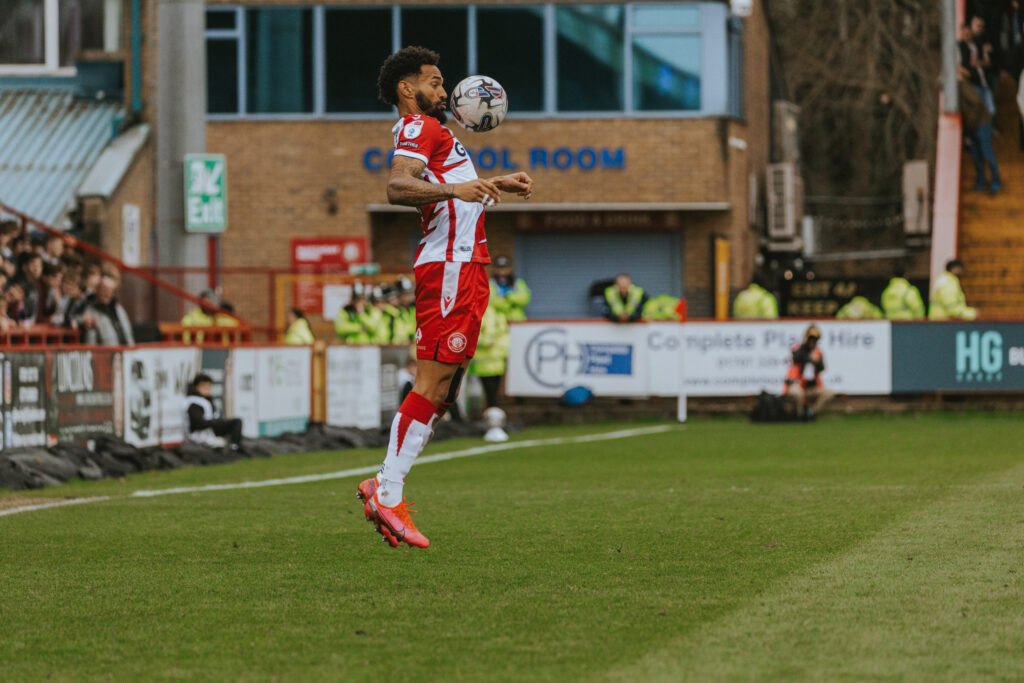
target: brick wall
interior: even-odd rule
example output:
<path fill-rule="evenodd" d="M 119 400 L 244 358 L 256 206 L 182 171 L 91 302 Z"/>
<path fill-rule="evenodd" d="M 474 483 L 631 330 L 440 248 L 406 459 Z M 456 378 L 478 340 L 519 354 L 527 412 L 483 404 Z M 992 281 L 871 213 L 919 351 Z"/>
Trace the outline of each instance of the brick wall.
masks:
<path fill-rule="evenodd" d="M 745 118 L 507 120 L 499 129 L 483 135 L 456 130 L 458 137 L 473 151 L 491 147 L 531 174 L 537 183 L 533 203 L 660 203 L 727 202 L 731 208 L 724 212 L 681 212 L 685 287 L 692 315 L 711 315 L 710 235 L 726 235 L 732 244 L 731 286 L 743 286 L 750 275 L 758 238 L 748 222 L 748 180 L 751 173 L 762 179 L 768 154 L 769 108 L 769 70 L 768 31 L 760 1 L 745 22 Z M 418 230 L 414 213 L 371 213 L 366 206 L 385 203 L 386 169 L 366 170 L 363 155 L 372 147 L 386 152 L 391 146 L 390 121 L 210 121 L 207 126 L 207 151 L 228 156 L 230 227 L 222 239 L 222 262 L 227 267 L 289 267 L 291 238 L 346 235 L 371 237 L 375 260 L 392 267 L 409 264 L 411 236 Z M 549 152 L 562 147 L 575 151 L 584 148 L 624 150 L 624 169 L 532 168 L 529 150 L 541 147 Z M 144 0 L 143 28 L 146 33 L 143 56 L 146 120 L 155 117 L 156 0 Z M 259 315 L 267 286 L 236 278 L 225 280 L 225 297 L 242 303 L 239 310 Z M 487 221 L 492 253 L 513 254 L 514 232 L 510 215 L 493 213 Z M 246 0 L 245 5 L 310 5 L 314 0 Z M 239 4 L 232 0 L 208 0 L 208 4 Z M 499 168 L 480 171 L 485 176 L 504 172 Z M 332 211 L 326 195 L 333 194 L 337 209 Z M 363 4 L 391 5 L 383 0 L 369 0 Z M 445 4 L 434 0 L 420 0 L 414 4 Z"/>

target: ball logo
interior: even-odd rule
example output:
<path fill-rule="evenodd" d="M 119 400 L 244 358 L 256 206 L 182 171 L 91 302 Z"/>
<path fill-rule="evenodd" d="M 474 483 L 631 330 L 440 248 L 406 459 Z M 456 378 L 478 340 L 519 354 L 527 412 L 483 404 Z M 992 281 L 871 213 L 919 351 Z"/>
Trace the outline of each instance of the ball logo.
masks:
<path fill-rule="evenodd" d="M 417 328 L 415 333 L 415 337 L 414 339 L 417 344 L 422 340 L 423 334 L 421 329 Z"/>
<path fill-rule="evenodd" d="M 413 121 L 405 126 L 403 130 L 403 136 L 407 139 L 413 139 L 419 136 L 422 130 L 423 125 L 423 121 Z"/>
<path fill-rule="evenodd" d="M 477 97 L 482 99 L 489 98 L 501 98 L 503 94 L 502 88 L 488 84 L 482 84 L 468 90 L 465 94 L 469 97 Z"/>
<path fill-rule="evenodd" d="M 461 353 L 467 348 L 467 339 L 465 335 L 461 333 L 455 333 L 450 335 L 447 343 L 450 350 L 454 353 Z"/>

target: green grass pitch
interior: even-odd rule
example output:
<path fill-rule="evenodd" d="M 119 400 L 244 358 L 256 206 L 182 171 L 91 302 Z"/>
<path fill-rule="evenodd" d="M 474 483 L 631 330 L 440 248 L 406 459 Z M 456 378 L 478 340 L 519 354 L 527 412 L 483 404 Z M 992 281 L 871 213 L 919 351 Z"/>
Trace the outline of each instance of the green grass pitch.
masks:
<path fill-rule="evenodd" d="M 353 490 L 360 476 L 301 484 L 132 498 L 131 491 L 292 477 L 379 464 L 379 450 L 312 454 L 133 476 L 124 481 L 82 482 L 38 492 L 1 493 L 0 508 L 16 498 L 111 496 L 108 501 L 0 516 L 0 680 L 562 681 L 799 680 L 1019 680 L 1024 678 L 1024 421 L 1016 414 L 891 416 L 827 416 L 815 424 L 755 426 L 738 419 L 693 420 L 683 428 L 628 438 L 519 448 L 414 466 L 406 488 L 431 549 L 387 548 L 364 520 Z M 529 429 L 515 439 L 574 438 L 626 425 Z M 480 447 L 481 441 L 432 444 L 428 454 Z"/>

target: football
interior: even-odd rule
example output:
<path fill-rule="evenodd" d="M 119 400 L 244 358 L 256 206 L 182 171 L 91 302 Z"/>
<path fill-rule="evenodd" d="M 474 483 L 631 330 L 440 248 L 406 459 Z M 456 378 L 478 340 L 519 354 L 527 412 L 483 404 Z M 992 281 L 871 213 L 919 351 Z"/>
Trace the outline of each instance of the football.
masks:
<path fill-rule="evenodd" d="M 508 101 L 506 91 L 495 79 L 486 76 L 474 75 L 461 80 L 450 93 L 449 108 L 456 122 L 465 129 L 475 132 L 485 132 L 493 129 L 501 123 L 507 113 Z"/>

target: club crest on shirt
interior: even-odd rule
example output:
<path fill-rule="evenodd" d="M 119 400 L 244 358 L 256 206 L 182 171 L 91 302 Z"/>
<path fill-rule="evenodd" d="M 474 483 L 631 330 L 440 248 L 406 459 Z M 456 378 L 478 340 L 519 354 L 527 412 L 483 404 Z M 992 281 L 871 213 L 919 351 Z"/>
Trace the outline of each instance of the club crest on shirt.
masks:
<path fill-rule="evenodd" d="M 403 128 L 402 136 L 408 139 L 413 139 L 419 136 L 423 127 L 423 120 L 417 120 L 409 123 Z"/>
<path fill-rule="evenodd" d="M 418 344 L 422 339 L 423 335 L 421 328 L 417 328 L 415 334 L 414 342 Z"/>
<path fill-rule="evenodd" d="M 467 339 L 465 335 L 461 333 L 454 333 L 449 336 L 447 344 L 450 350 L 454 353 L 461 353 L 466 349 L 467 343 Z"/>

